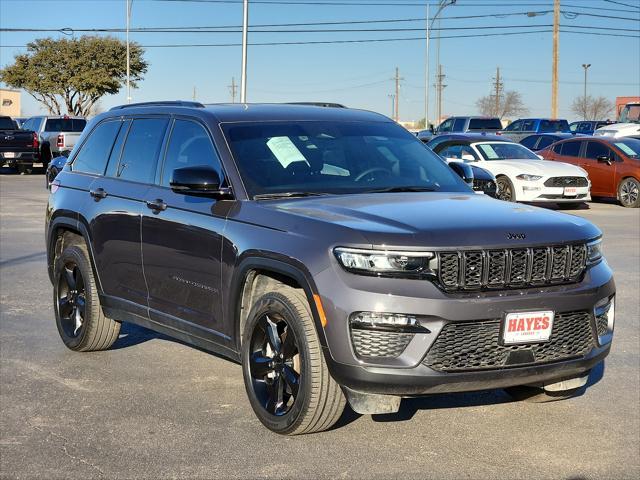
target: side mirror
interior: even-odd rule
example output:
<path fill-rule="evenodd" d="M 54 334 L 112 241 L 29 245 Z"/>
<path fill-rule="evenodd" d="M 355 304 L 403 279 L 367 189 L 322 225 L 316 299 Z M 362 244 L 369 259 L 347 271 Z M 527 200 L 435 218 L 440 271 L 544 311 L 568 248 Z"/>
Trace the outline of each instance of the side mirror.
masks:
<path fill-rule="evenodd" d="M 463 154 L 461 157 L 461 159 L 465 162 L 475 162 L 476 160 L 474 156 L 470 154 Z"/>
<path fill-rule="evenodd" d="M 464 163 L 460 162 L 452 162 L 448 164 L 454 171 L 457 174 L 462 178 L 464 182 L 471 187 L 473 187 L 474 176 L 472 168 L 468 165 Z"/>
<path fill-rule="evenodd" d="M 610 157 L 605 155 L 601 156 L 598 156 L 597 158 L 597 162 L 600 163 L 606 163 L 607 165 L 611 165 L 612 163 L 612 161 Z"/>
<path fill-rule="evenodd" d="M 231 189 L 220 187 L 221 180 L 217 171 L 211 167 L 202 165 L 198 166 L 179 168 L 174 170 L 171 177 L 170 186 L 173 191 L 190 195 L 199 195 L 217 197 L 223 196 L 231 194 Z"/>

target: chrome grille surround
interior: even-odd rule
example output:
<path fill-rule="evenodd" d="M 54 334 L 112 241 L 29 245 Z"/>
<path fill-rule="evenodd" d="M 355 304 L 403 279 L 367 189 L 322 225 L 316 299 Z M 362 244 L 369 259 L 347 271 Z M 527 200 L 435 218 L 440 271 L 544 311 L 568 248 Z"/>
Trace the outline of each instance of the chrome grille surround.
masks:
<path fill-rule="evenodd" d="M 437 278 L 441 287 L 448 291 L 496 289 L 505 288 L 524 288 L 544 285 L 573 283 L 580 280 L 586 268 L 586 244 L 500 249 L 447 251 L 438 252 Z"/>

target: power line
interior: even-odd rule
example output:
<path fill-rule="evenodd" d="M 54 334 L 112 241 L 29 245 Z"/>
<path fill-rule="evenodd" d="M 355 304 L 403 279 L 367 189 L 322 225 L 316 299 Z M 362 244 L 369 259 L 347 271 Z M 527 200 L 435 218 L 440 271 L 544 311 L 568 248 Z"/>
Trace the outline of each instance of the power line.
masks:
<path fill-rule="evenodd" d="M 608 3 L 615 4 L 632 8 L 636 8 L 640 9 L 640 6 L 636 5 L 630 5 L 625 3 L 612 0 L 603 0 Z"/>

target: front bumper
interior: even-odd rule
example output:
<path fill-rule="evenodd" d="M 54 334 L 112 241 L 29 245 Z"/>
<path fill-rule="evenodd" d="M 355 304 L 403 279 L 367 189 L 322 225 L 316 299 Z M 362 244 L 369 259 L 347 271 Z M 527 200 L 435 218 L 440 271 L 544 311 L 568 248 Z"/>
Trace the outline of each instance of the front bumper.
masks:
<path fill-rule="evenodd" d="M 443 371 L 430 368 L 425 359 L 445 325 L 452 323 L 484 322 L 502 318 L 505 312 L 551 310 L 558 313 L 569 312 L 592 312 L 598 302 L 615 294 L 615 287 L 611 271 L 604 260 L 588 269 L 581 283 L 512 290 L 484 292 L 445 293 L 428 281 L 381 278 L 356 275 L 345 272 L 337 265 L 315 276 L 327 319 L 327 324 L 324 330 L 326 340 L 325 357 L 333 377 L 342 385 L 358 392 L 394 395 L 415 395 L 433 393 L 469 391 L 543 382 L 555 379 L 581 375 L 603 359 L 610 351 L 610 342 L 599 346 L 594 315 L 589 315 L 589 327 L 593 333 L 593 346 L 578 357 L 564 358 L 546 363 L 523 363 L 493 368 L 462 371 Z M 357 356 L 352 342 L 348 319 L 351 314 L 359 311 L 371 311 L 421 316 L 421 323 L 429 329 L 428 334 L 416 334 L 397 357 L 390 358 L 365 358 Z"/>
<path fill-rule="evenodd" d="M 592 200 L 591 199 L 589 186 L 581 187 L 575 187 L 575 194 L 565 194 L 565 189 L 562 187 L 547 187 L 541 182 L 521 182 L 514 186 L 517 201 L 526 202 L 547 203 L 583 202 Z"/>

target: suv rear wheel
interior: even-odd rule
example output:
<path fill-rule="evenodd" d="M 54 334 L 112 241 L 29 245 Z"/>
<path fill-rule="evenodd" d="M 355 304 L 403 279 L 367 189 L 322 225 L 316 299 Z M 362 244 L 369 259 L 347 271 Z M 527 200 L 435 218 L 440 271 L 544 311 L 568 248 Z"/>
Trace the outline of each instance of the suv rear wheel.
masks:
<path fill-rule="evenodd" d="M 77 351 L 92 351 L 108 349 L 117 339 L 120 329 L 120 323 L 108 318 L 103 314 L 98 295 L 95 281 L 86 246 L 75 244 L 65 248 L 56 260 L 54 272 L 54 306 L 56 322 L 59 333 L 64 343 L 69 349 Z"/>
<path fill-rule="evenodd" d="M 252 408 L 262 423 L 276 433 L 291 435 L 323 431 L 331 427 L 339 418 L 344 410 L 345 398 L 339 386 L 329 374 L 307 300 L 303 293 L 285 285 L 278 285 L 257 299 L 251 308 L 243 334 L 242 362 L 245 385 Z"/>

